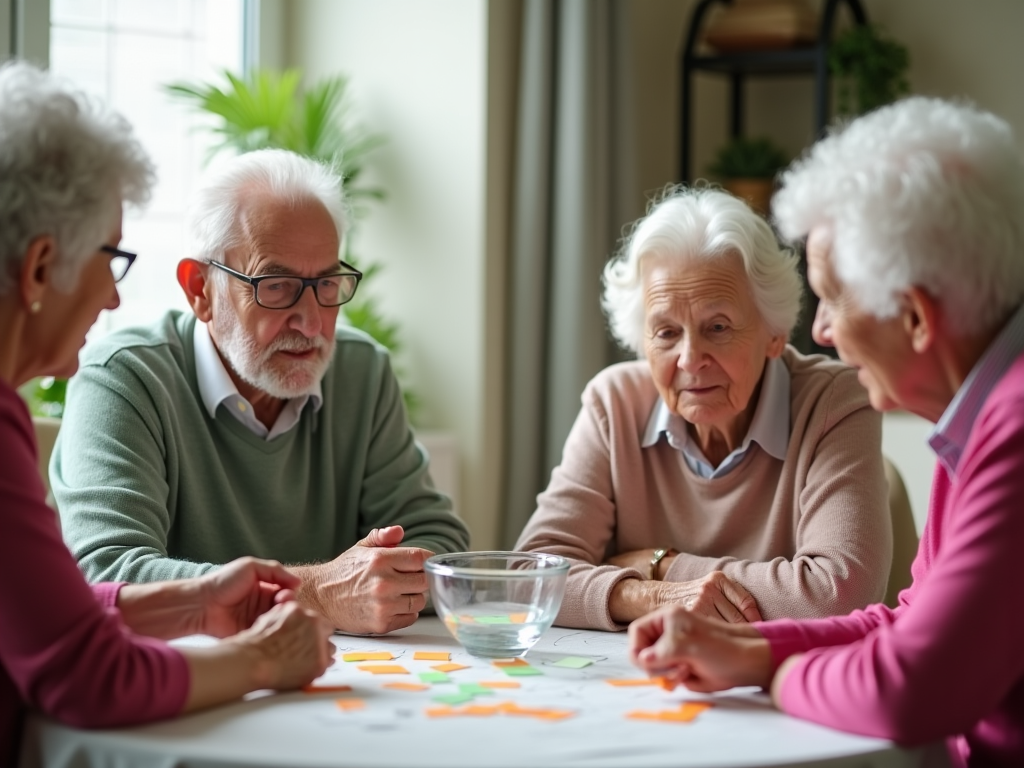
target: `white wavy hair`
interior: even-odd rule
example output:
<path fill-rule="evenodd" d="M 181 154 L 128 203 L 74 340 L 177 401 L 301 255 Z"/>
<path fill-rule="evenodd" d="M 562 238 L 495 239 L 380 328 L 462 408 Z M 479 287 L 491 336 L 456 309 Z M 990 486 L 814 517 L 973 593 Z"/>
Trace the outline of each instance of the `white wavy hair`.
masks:
<path fill-rule="evenodd" d="M 761 317 L 772 335 L 789 336 L 798 318 L 803 295 L 802 281 L 798 271 L 798 258 L 791 250 L 781 247 L 767 222 L 751 210 L 746 203 L 718 189 L 674 186 L 666 189 L 660 198 L 652 202 L 646 216 L 635 223 L 622 249 L 605 267 L 603 276 L 604 290 L 602 301 L 612 333 L 622 346 L 642 356 L 646 320 L 641 272 L 641 261 L 649 255 L 683 260 L 711 260 L 739 254 Z"/>
<path fill-rule="evenodd" d="M 782 187 L 773 200 L 774 217 L 783 236 L 794 242 L 819 226 L 832 232 L 832 265 L 861 308 L 880 318 L 894 317 L 898 309 L 898 293 L 914 285 L 936 296 L 955 323 L 950 332 L 968 334 L 991 329 L 1024 299 L 1024 160 L 1006 121 L 970 105 L 914 96 L 861 117 L 818 143 L 782 175 Z"/>
<path fill-rule="evenodd" d="M 122 203 L 141 204 L 147 201 L 155 179 L 154 166 L 124 118 L 66 82 L 26 62 L 12 61 L 0 66 L 0 295 L 8 293 L 30 242 L 41 235 L 54 236 L 58 253 L 53 279 L 55 288 L 69 293 L 75 285 L 82 265 L 108 237 L 111 224 Z"/>
<path fill-rule="evenodd" d="M 240 218 L 246 198 L 252 194 L 267 193 L 284 205 L 295 206 L 314 199 L 322 203 L 334 222 L 342 251 L 347 228 L 347 209 L 342 190 L 342 178 L 332 167 L 309 158 L 282 149 L 263 149 L 234 157 L 215 166 L 204 176 L 190 206 L 188 217 L 188 229 L 191 239 L 190 256 L 203 261 L 222 260 L 224 250 L 243 244 Z M 215 276 L 224 277 L 218 269 Z"/>

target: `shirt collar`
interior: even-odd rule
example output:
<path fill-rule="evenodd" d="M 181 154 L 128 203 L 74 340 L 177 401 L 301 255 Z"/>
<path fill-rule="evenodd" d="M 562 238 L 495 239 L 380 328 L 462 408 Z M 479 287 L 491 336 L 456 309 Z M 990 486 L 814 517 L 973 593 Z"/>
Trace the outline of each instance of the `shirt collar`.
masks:
<path fill-rule="evenodd" d="M 193 334 L 198 386 L 201 399 L 210 417 L 215 418 L 218 407 L 223 404 L 230 413 L 254 433 L 268 440 L 286 432 L 296 425 L 307 402 L 311 400 L 315 412 L 322 407 L 323 400 L 321 383 L 317 382 L 315 390 L 309 394 L 288 400 L 271 430 L 256 418 L 251 403 L 241 395 L 229 374 L 212 340 L 206 323 L 196 320 Z"/>
<path fill-rule="evenodd" d="M 951 478 L 955 475 L 959 461 L 977 417 L 991 392 L 1012 364 L 1024 351 L 1024 305 L 1020 306 L 1012 316 L 972 369 L 936 424 L 928 439 L 929 444 Z"/>
<path fill-rule="evenodd" d="M 743 443 L 729 456 L 745 454 L 751 442 L 757 442 L 764 451 L 773 457 L 781 460 L 785 459 L 790 437 L 790 423 L 791 378 L 788 368 L 780 358 L 770 358 L 766 362 L 760 393 L 753 418 Z M 671 412 L 662 399 L 658 398 L 649 417 L 642 439 L 641 447 L 646 448 L 654 445 L 665 435 L 674 448 L 687 452 L 691 442 L 687 428 L 687 422 L 681 417 Z M 734 464 L 727 459 L 725 463 Z"/>

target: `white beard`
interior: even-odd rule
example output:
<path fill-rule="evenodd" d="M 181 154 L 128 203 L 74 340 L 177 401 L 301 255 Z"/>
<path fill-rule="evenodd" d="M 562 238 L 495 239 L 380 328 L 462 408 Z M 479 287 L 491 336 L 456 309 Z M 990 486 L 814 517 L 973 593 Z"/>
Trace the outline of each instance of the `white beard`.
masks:
<path fill-rule="evenodd" d="M 333 334 L 329 341 L 322 336 L 307 338 L 298 332 L 283 332 L 263 349 L 235 318 L 234 309 L 219 291 L 214 297 L 215 310 L 210 325 L 218 342 L 217 346 L 221 354 L 237 375 L 248 384 L 277 399 L 290 399 L 313 393 L 329 367 L 335 348 L 335 339 Z M 311 349 L 319 350 L 318 358 L 307 361 L 294 361 L 284 364 L 272 358 L 277 351 L 307 351 Z"/>

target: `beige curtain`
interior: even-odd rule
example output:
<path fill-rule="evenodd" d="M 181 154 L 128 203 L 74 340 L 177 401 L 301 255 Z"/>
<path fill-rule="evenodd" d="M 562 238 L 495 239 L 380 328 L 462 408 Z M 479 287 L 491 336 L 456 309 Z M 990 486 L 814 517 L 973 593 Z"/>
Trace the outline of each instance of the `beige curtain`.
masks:
<path fill-rule="evenodd" d="M 559 462 L 563 443 L 577 414 L 583 387 L 594 374 L 620 356 L 610 339 L 600 305 L 600 271 L 615 248 L 623 225 L 636 215 L 636 199 L 642 199 L 633 180 L 630 125 L 628 32 L 622 0 L 526 0 L 523 9 L 510 263 L 508 283 L 508 331 L 506 441 L 504 476 L 504 545 L 511 548 L 534 508 L 536 495 L 546 486 L 552 468 Z"/>

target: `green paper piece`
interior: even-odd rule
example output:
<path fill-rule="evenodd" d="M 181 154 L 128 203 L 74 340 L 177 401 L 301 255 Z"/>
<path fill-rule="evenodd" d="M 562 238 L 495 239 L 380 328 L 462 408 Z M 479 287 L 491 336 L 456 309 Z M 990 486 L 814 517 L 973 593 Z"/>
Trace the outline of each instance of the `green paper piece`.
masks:
<path fill-rule="evenodd" d="M 464 693 L 455 693 L 432 697 L 435 702 L 451 705 L 456 705 L 472 701 L 474 697 L 472 695 Z"/>
<path fill-rule="evenodd" d="M 502 615 L 500 616 L 479 616 L 475 617 L 475 622 L 483 624 L 511 624 L 511 618 L 507 615 Z"/>
<path fill-rule="evenodd" d="M 451 682 L 451 678 L 446 673 L 438 671 L 432 671 L 428 672 L 422 672 L 418 675 L 420 680 L 425 683 L 435 684 L 440 683 L 446 683 Z"/>
<path fill-rule="evenodd" d="M 459 693 L 472 696 L 487 695 L 494 695 L 496 691 L 476 683 L 462 683 L 458 685 Z"/>
<path fill-rule="evenodd" d="M 539 669 L 531 666 L 506 666 L 501 668 L 508 675 L 513 677 L 532 676 L 544 675 Z"/>
<path fill-rule="evenodd" d="M 591 659 L 587 659 L 582 657 L 565 657 L 554 663 L 551 666 L 573 669 L 581 669 L 591 665 L 594 663 Z"/>

